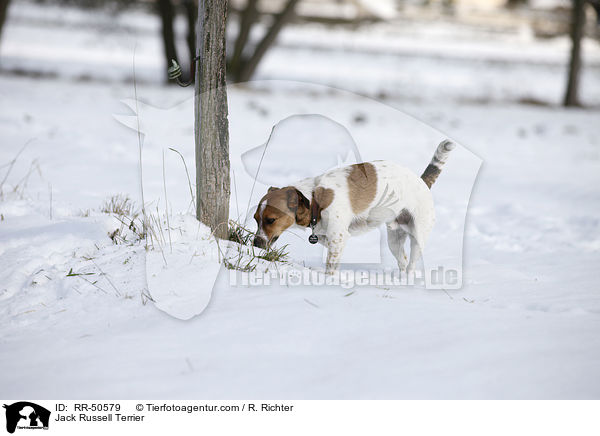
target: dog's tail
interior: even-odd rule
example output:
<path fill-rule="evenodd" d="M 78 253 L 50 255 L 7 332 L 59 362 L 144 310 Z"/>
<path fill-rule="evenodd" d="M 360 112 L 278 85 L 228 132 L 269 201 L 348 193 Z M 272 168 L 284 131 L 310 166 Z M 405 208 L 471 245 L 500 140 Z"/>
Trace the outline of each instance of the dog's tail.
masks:
<path fill-rule="evenodd" d="M 441 170 L 447 159 L 450 152 L 455 148 L 456 144 L 455 144 L 449 140 L 443 140 L 438 146 L 436 150 L 432 159 L 421 176 L 421 177 L 428 187 L 431 188 L 431 187 L 441 172 Z"/>

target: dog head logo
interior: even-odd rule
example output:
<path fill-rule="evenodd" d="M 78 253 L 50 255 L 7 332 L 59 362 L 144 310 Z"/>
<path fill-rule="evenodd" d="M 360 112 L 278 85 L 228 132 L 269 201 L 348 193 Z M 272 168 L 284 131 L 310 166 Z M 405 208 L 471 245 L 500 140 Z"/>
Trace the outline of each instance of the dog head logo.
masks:
<path fill-rule="evenodd" d="M 51 412 L 45 408 L 34 403 L 22 401 L 24 402 L 17 402 L 10 405 L 2 405 L 6 410 L 6 428 L 9 433 L 14 433 L 17 428 L 22 429 L 48 429 L 50 414 Z"/>

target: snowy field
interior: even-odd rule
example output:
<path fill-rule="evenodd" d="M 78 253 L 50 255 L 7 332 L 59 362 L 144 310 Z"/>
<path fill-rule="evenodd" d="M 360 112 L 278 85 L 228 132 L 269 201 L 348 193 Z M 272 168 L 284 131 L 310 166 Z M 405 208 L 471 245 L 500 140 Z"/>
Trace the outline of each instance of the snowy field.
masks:
<path fill-rule="evenodd" d="M 470 199 L 462 249 L 463 287 L 459 290 L 426 290 L 421 287 L 338 287 L 230 286 L 228 270 L 220 270 L 207 310 L 186 322 L 160 311 L 146 296 L 153 279 L 142 242 L 114 244 L 108 235 L 121 225 L 115 217 L 101 211 L 103 203 L 115 194 L 127 195 L 139 206 L 141 199 L 137 133 L 126 126 L 135 121 L 131 64 L 135 45 L 141 130 L 145 133 L 143 185 L 146 203 L 164 213 L 163 159 L 174 243 L 189 250 L 190 265 L 207 255 L 206 245 L 185 239 L 197 229 L 188 216 L 190 194 L 181 158 L 167 148 L 180 150 L 192 171 L 193 147 L 190 89 L 161 86 L 162 61 L 156 20 L 142 13 L 126 14 L 118 19 L 69 9 L 61 15 L 57 9 L 23 3 L 13 4 L 0 49 L 0 368 L 0 392 L 15 398 L 600 398 L 600 287 L 597 282 L 600 249 L 600 46 L 587 40 L 582 96 L 589 109 L 566 110 L 555 106 L 563 93 L 568 47 L 567 39 L 538 41 L 525 34 L 505 36 L 475 33 L 477 43 L 442 24 L 423 31 L 412 45 L 410 31 L 367 28 L 354 34 L 317 27 L 290 27 L 262 65 L 253 86 L 234 85 L 229 88 L 232 168 L 236 183 L 231 202 L 231 217 L 238 218 L 281 174 L 266 172 L 250 198 L 251 182 L 241 156 L 265 142 L 273 125 L 287 115 L 311 112 L 326 115 L 349 129 L 363 159 L 392 159 L 420 174 L 438 141 L 447 136 L 463 146 L 452 157 L 433 189 L 439 216 L 432 243 L 438 253 L 456 244 L 451 235 L 462 235 L 463 219 L 456 213 L 465 203 L 472 172 L 482 162 Z M 283 239 L 295 261 L 319 257 L 301 234 Z M 201 294 L 209 289 L 205 273 L 191 267 L 177 279 Z M 368 254 L 379 241 L 376 232 L 349 245 L 347 258 Z M 315 156 L 300 149 L 290 155 L 289 164 L 310 172 Z M 374 97 L 386 95 L 385 104 L 327 85 Z M 521 99 L 536 99 L 550 105 L 519 105 Z"/>

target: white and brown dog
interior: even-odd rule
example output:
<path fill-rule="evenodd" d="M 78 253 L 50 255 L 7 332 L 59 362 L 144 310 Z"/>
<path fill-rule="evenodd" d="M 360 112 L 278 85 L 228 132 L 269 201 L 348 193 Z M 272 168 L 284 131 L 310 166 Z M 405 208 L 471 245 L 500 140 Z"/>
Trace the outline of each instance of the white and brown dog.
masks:
<path fill-rule="evenodd" d="M 363 233 L 385 223 L 387 228 L 388 245 L 401 271 L 413 271 L 435 222 L 434 206 L 430 188 L 439 175 L 449 153 L 456 145 L 447 140 L 439 144 L 431 161 L 420 178 L 409 170 L 389 161 L 377 161 L 357 164 L 331 170 L 317 177 L 304 179 L 293 185 L 281 188 L 269 188 L 268 193 L 262 198 L 254 215 L 258 227 L 254 245 L 261 248 L 265 248 L 276 241 L 283 231 L 294 225 L 302 227 L 312 227 L 319 241 L 328 248 L 326 269 L 329 274 L 337 270 L 343 249 L 348 237 Z M 404 252 L 404 244 L 408 235 L 410 239 L 410 257 L 408 261 Z"/>

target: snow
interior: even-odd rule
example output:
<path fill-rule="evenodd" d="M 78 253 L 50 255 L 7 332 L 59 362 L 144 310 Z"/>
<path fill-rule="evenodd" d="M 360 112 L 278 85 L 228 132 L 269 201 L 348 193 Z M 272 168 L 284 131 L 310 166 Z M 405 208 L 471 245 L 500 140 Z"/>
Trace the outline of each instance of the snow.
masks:
<path fill-rule="evenodd" d="M 151 250 L 146 253 L 146 273 L 148 290 L 155 303 L 156 307 L 178 319 L 187 320 L 203 312 L 209 303 L 212 293 L 215 280 L 221 267 L 219 253 L 219 248 L 215 239 L 211 237 L 211 232 L 209 228 L 197 222 L 192 215 L 179 216 L 181 223 L 170 224 L 166 229 L 172 229 L 173 238 L 169 235 L 169 242 L 164 244 L 160 249 Z M 202 284 L 202 287 L 190 286 L 191 283 Z"/>
<path fill-rule="evenodd" d="M 519 98 L 536 97 L 553 104 L 561 98 L 565 66 L 557 52 L 566 53 L 565 41 L 548 41 L 481 38 L 478 43 L 492 57 L 507 47 L 506 60 L 519 50 L 540 56 L 531 62 L 524 56 L 506 64 L 466 58 L 450 39 L 444 57 L 435 61 L 417 50 L 409 57 L 370 53 L 370 49 L 342 52 L 334 34 L 328 42 L 320 29 L 293 27 L 282 36 L 282 44 L 271 52 L 259 72 L 259 83 L 229 86 L 232 181 L 231 217 L 243 221 L 248 210 L 270 185 L 291 173 L 269 165 L 254 188 L 245 165 L 267 140 L 274 124 L 293 114 L 319 114 L 323 133 L 336 121 L 346 132 L 335 129 L 323 134 L 342 143 L 349 133 L 362 159 L 392 159 L 420 173 L 440 140 L 449 136 L 459 144 L 433 189 L 438 219 L 427 254 L 437 263 L 458 265 L 463 274 L 461 290 L 427 290 L 420 286 L 281 286 L 276 279 L 270 286 L 230 286 L 231 272 L 217 264 L 223 254 L 236 256 L 233 244 L 218 245 L 190 215 L 193 209 L 182 159 L 168 148 L 181 152 L 194 179 L 190 89 L 162 86 L 157 81 L 163 65 L 153 52 L 159 49 L 154 20 L 140 12 L 129 15 L 130 33 L 115 30 L 98 40 L 99 28 L 86 27 L 90 14 L 68 9 L 63 19 L 85 23 L 69 32 L 51 23 L 30 33 L 32 16 L 44 21 L 58 11 L 21 2 L 12 6 L 0 52 L 3 70 L 43 68 L 58 75 L 39 78 L 0 74 L 0 182 L 21 150 L 2 188 L 0 211 L 0 387 L 6 397 L 65 398 L 599 398 L 600 387 L 600 289 L 597 282 L 600 242 L 600 149 L 598 44 L 586 40 L 591 58 L 581 89 L 590 109 L 516 105 Z M 159 217 L 163 241 L 149 250 L 115 216 L 99 211 L 108 197 L 126 193 L 139 207 L 141 198 L 136 112 L 143 136 L 143 186 L 148 212 Z M 323 250 L 306 243 L 307 232 L 282 236 L 281 244 L 289 244 L 290 265 L 257 262 L 259 270 L 299 271 L 322 260 Z M 350 243 L 344 258 L 357 269 L 372 263 L 391 266 L 385 250 L 379 250 L 379 233 L 373 232 Z M 310 170 L 315 153 L 294 145 L 288 149 L 287 169 Z M 288 41 L 305 37 L 330 49 L 290 49 Z M 139 82 L 137 111 L 130 76 L 134 44 Z M 325 167 L 354 157 L 333 152 L 318 163 Z M 412 75 L 399 79 L 385 76 L 406 64 Z M 355 34 L 369 46 L 379 40 L 366 29 Z M 385 104 L 340 89 L 373 95 L 386 91 Z M 114 245 L 108 234 L 120 228 L 128 241 Z M 165 167 L 170 231 L 166 228 L 163 162 Z M 46 51 L 41 42 L 55 37 L 59 45 Z M 91 80 L 70 80 L 80 74 L 90 74 Z M 111 22 L 104 14 L 96 13 L 99 22 Z M 405 45 L 404 35 L 390 41 Z M 107 60 L 109 45 L 116 55 Z M 46 63 L 35 57 L 44 51 Z"/>

